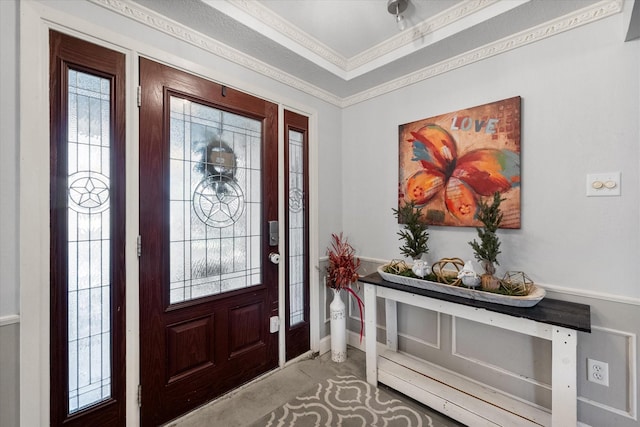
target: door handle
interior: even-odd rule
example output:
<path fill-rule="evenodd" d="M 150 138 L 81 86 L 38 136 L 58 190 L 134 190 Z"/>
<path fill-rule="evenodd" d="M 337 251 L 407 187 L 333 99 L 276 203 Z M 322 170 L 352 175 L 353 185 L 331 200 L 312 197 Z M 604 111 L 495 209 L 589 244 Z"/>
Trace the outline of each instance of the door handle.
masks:
<path fill-rule="evenodd" d="M 275 252 L 271 252 L 269 255 L 269 260 L 274 264 L 279 264 L 280 260 L 280 254 Z"/>

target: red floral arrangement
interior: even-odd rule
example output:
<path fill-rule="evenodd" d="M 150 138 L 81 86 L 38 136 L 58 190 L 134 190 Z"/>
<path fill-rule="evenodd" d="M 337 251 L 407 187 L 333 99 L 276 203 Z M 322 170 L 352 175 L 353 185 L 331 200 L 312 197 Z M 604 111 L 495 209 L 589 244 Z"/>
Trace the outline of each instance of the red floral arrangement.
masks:
<path fill-rule="evenodd" d="M 338 235 L 332 233 L 331 245 L 327 250 L 329 261 L 327 268 L 327 286 L 337 290 L 348 288 L 349 285 L 357 281 L 359 277 L 357 271 L 360 266 L 361 260 L 355 256 L 355 250 L 346 240 L 341 233 Z"/>
<path fill-rule="evenodd" d="M 353 289 L 351 289 L 350 284 L 356 283 L 359 278 L 358 269 L 361 263 L 360 259 L 355 256 L 355 250 L 340 233 L 339 235 L 332 234 L 331 245 L 327 250 L 329 261 L 327 268 L 327 286 L 338 291 L 343 289 L 349 293 L 356 299 L 360 313 L 361 324 L 360 337 L 360 341 L 362 341 L 364 325 L 364 318 L 363 314 L 364 304 L 361 299 Z"/>

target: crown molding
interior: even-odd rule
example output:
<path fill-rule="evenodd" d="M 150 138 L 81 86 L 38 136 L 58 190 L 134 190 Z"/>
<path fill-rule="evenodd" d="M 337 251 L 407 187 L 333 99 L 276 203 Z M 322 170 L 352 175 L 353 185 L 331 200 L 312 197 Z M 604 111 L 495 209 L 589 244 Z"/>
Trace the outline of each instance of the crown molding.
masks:
<path fill-rule="evenodd" d="M 404 31 L 389 39 L 348 59 L 346 70 L 351 71 L 357 69 L 405 46 L 413 44 L 418 41 L 423 39 L 428 35 L 470 16 L 482 9 L 498 2 L 498 0 L 466 0 L 416 25 L 408 31 Z"/>
<path fill-rule="evenodd" d="M 285 36 L 289 39 L 344 71 L 348 70 L 350 60 L 313 37 L 307 33 L 283 18 L 259 2 L 254 0 L 226 0 L 239 9 Z"/>
<path fill-rule="evenodd" d="M 87 0 L 93 3 L 173 37 L 237 64 L 322 100 L 339 107 L 342 102 L 341 98 L 306 82 L 279 69 L 256 59 L 214 39 L 196 31 L 175 21 L 169 19 L 138 4 L 122 0 Z"/>
<path fill-rule="evenodd" d="M 369 90 L 344 98 L 342 104 L 344 108 L 416 83 L 459 68 L 518 48 L 582 26 L 621 12 L 624 0 L 604 0 L 589 7 L 584 8 L 545 23 L 459 55 L 380 85 Z"/>
<path fill-rule="evenodd" d="M 124 0 L 88 0 L 91 2 L 211 53 L 336 106 L 344 108 L 471 64 L 582 26 L 621 12 L 625 0 L 604 0 L 569 14 L 443 61 L 372 88 L 344 98 L 335 95 L 277 68 L 258 60 L 212 38 L 154 12 L 140 5 Z M 486 7 L 495 0 L 478 0 L 465 3 L 469 7 Z M 255 4 L 247 0 L 231 0 L 237 3 Z"/>
<path fill-rule="evenodd" d="M 405 31 L 365 51 L 350 58 L 345 57 L 308 34 L 290 22 L 284 19 L 259 2 L 252 0 L 229 0 L 227 1 L 242 11 L 289 38 L 293 42 L 298 44 L 336 66 L 345 71 L 352 71 L 391 52 L 396 50 L 400 47 L 408 45 L 422 38 L 427 34 L 472 14 L 485 7 L 499 0 L 467 0 L 413 27 L 411 31 Z"/>
<path fill-rule="evenodd" d="M 403 56 L 425 46 L 421 42 L 434 33 L 462 20 L 470 17 L 489 6 L 500 3 L 499 0 L 466 0 L 416 25 L 410 29 L 378 44 L 350 58 L 345 57 L 305 32 L 289 21 L 284 19 L 256 0 L 227 0 L 227 2 L 243 13 L 258 21 L 262 25 L 280 34 L 286 38 L 286 42 L 280 41 L 285 47 L 300 46 L 307 52 L 302 54 L 312 60 L 315 56 L 320 59 L 313 62 L 347 81 L 374 69 L 393 61 L 403 47 Z M 229 11 L 224 2 L 203 0 L 224 13 Z M 501 2 L 505 5 L 501 10 L 510 9 L 530 0 L 520 0 L 507 3 Z M 333 67 L 324 65 L 330 63 Z"/>

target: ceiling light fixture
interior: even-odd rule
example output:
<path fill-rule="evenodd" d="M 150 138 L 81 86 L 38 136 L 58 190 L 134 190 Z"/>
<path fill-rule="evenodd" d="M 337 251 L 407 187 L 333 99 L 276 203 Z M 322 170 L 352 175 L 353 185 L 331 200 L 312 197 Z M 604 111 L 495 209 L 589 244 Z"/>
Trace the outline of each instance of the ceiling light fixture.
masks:
<path fill-rule="evenodd" d="M 406 10 L 408 6 L 409 0 L 388 0 L 387 8 L 389 13 L 395 15 L 397 25 L 399 30 L 402 31 L 406 28 L 406 21 L 402 13 Z"/>

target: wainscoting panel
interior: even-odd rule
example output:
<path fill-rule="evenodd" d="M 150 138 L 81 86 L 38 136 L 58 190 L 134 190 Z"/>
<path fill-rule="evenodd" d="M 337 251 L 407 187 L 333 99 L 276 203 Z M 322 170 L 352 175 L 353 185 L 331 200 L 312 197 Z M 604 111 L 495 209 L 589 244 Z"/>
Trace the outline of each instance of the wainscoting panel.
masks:
<path fill-rule="evenodd" d="M 400 304 L 398 310 L 399 351 L 423 359 L 460 374 L 471 380 L 502 391 L 521 400 L 529 402 L 543 409 L 551 407 L 551 347 L 548 341 L 539 339 L 412 307 L 407 307 Z M 578 420 L 581 427 L 593 426 L 638 427 L 638 358 L 637 337 L 640 332 L 640 301 L 629 298 L 582 292 L 553 285 L 541 284 L 547 291 L 547 297 L 591 305 L 592 333 L 579 333 L 577 347 Z M 588 358 L 608 363 L 610 385 L 606 387 L 587 380 L 586 363 Z M 364 343 L 359 343 L 359 318 L 353 306 L 350 315 L 348 343 L 364 350 Z M 384 343 L 384 302 L 379 298 L 377 306 L 379 317 L 378 342 Z M 362 259 L 363 275 L 374 271 L 385 261 Z"/>
<path fill-rule="evenodd" d="M 464 375 L 480 381 L 484 384 L 498 389 L 545 408 L 551 408 L 551 342 L 546 340 L 457 318 L 452 318 L 452 355 L 458 361 L 451 363 Z"/>
<path fill-rule="evenodd" d="M 19 316 L 0 316 L 0 424 L 3 427 L 19 427 L 19 354 L 19 333 L 20 329 Z"/>
<path fill-rule="evenodd" d="M 578 387 L 578 400 L 583 403 L 602 410 L 631 419 L 637 420 L 637 368 L 636 357 L 637 335 L 628 332 L 593 326 L 591 334 L 580 334 L 578 340 L 583 342 L 578 351 L 578 372 L 587 372 L 587 358 L 603 361 L 608 364 L 609 371 L 609 387 L 587 381 L 582 383 L 582 387 Z"/>

